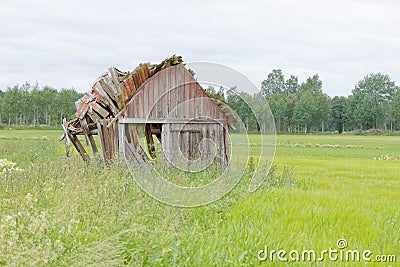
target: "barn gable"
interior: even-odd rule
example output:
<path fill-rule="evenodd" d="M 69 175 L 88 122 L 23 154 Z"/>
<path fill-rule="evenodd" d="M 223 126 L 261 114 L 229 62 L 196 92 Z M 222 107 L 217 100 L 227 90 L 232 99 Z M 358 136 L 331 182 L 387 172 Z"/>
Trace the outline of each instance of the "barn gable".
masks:
<path fill-rule="evenodd" d="M 179 118 L 183 119 L 205 117 L 223 120 L 227 120 L 227 116 L 218 105 L 204 90 L 189 71 L 181 64 L 170 67 L 156 74 L 142 85 L 127 105 L 125 117 L 132 118 L 145 118 L 152 119 Z"/>

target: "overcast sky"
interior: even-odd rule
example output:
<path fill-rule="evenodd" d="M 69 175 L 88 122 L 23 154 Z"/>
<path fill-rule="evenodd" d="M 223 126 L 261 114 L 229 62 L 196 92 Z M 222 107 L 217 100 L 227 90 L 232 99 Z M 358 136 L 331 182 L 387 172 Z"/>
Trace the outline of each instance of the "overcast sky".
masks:
<path fill-rule="evenodd" d="M 291 74 L 298 76 L 301 82 L 318 72 L 323 83 L 323 90 L 330 95 L 349 95 L 355 84 L 367 74 L 378 72 L 386 73 L 400 85 L 400 1 L 379 0 L 375 1 L 316 0 L 304 1 L 287 0 L 275 1 L 119 1 L 47 0 L 37 1 L 1 0 L 0 8 L 0 89 L 27 81 L 31 83 L 38 82 L 40 86 L 48 85 L 58 88 L 73 88 L 82 92 L 88 91 L 94 80 L 113 65 L 122 70 L 132 70 L 139 62 L 157 63 L 173 53 L 182 55 L 186 62 L 209 61 L 227 65 L 246 75 L 259 87 L 261 82 L 272 69 L 280 67 L 287 78 Z"/>

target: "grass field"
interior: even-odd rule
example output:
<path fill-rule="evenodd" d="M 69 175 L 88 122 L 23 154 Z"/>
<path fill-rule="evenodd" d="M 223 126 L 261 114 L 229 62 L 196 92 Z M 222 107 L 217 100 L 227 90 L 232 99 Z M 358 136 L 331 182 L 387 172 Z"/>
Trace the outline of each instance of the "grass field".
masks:
<path fill-rule="evenodd" d="M 332 266 L 398 266 L 400 261 L 400 137 L 378 136 L 326 135 L 278 135 L 274 171 L 260 189 L 254 193 L 247 193 L 248 176 L 244 177 L 237 187 L 221 200 L 206 206 L 195 208 L 177 208 L 160 203 L 142 192 L 126 169 L 116 164 L 109 169 L 94 161 L 87 167 L 75 153 L 69 159 L 64 156 L 63 142 L 57 141 L 61 131 L 30 130 L 0 130 L 0 157 L 15 163 L 13 167 L 4 160 L 0 180 L 0 266 L 119 266 L 125 264 L 135 266 Z M 262 262 L 257 257 L 265 255 L 265 248 L 270 251 L 287 250 L 286 258 L 295 259 L 295 249 L 301 255 L 304 250 L 315 250 L 318 258 L 324 250 L 337 250 L 344 253 L 348 250 L 371 250 L 370 261 L 348 262 L 344 259 L 329 260 L 327 253 L 323 261 L 304 260 L 280 262 L 276 253 Z M 253 156 L 256 156 L 259 139 L 255 136 L 250 136 Z M 236 135 L 232 137 L 234 145 L 241 144 L 245 136 Z M 347 247 L 339 250 L 337 243 L 339 239 L 347 240 Z"/>

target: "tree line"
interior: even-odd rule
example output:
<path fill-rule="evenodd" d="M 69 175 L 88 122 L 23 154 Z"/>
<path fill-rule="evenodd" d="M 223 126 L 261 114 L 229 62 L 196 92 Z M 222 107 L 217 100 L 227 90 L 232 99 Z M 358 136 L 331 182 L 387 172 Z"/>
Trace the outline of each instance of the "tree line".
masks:
<path fill-rule="evenodd" d="M 265 108 L 268 103 L 274 117 L 276 130 L 281 133 L 299 133 L 322 132 L 328 131 L 341 133 L 345 131 L 365 130 L 376 129 L 390 131 L 398 131 L 400 127 L 400 89 L 387 74 L 375 73 L 367 75 L 357 83 L 349 96 L 336 96 L 332 98 L 323 92 L 323 84 L 318 73 L 300 83 L 298 77 L 291 75 L 286 80 L 281 69 L 274 69 L 261 84 L 261 91 L 253 95 L 242 92 L 238 92 L 237 88 L 231 88 L 224 99 L 228 104 L 239 116 L 249 131 L 258 131 L 263 128 L 268 115 Z M 207 89 L 213 93 L 211 88 Z M 250 104 L 253 110 L 246 103 Z"/>
<path fill-rule="evenodd" d="M 274 69 L 261 84 L 261 91 L 252 95 L 242 91 L 235 87 L 225 90 L 221 88 L 217 91 L 211 86 L 206 89 L 208 93 L 217 95 L 229 105 L 239 116 L 249 131 L 257 131 L 265 129 L 270 118 L 265 108 L 269 105 L 274 117 L 276 130 L 280 133 L 303 133 L 333 131 L 340 133 L 346 131 L 376 129 L 394 131 L 400 131 L 400 89 L 387 74 L 373 73 L 366 76 L 357 83 L 349 96 L 336 96 L 332 98 L 323 92 L 323 84 L 318 74 L 313 75 L 301 83 L 297 76 L 291 75 L 286 79 L 281 69 Z M 38 84 L 33 85 L 26 83 L 21 86 L 16 85 L 0 91 L 0 125 L 59 126 L 63 118 L 73 119 L 76 109 L 74 104 L 83 94 L 71 89 L 64 89 L 58 90 L 49 86 L 40 88 Z"/>
<path fill-rule="evenodd" d="M 63 117 L 70 119 L 74 118 L 76 110 L 74 103 L 83 95 L 72 89 L 64 89 L 58 90 L 49 86 L 45 86 L 40 88 L 38 84 L 32 85 L 27 82 L 21 86 L 16 85 L 5 90 L 0 90 L 0 124 L 4 125 L 31 126 L 59 126 Z"/>

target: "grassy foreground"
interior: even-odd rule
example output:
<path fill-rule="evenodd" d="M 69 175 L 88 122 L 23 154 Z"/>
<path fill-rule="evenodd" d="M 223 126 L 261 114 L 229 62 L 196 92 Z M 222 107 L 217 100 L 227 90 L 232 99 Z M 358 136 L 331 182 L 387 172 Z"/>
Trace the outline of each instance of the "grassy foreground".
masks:
<path fill-rule="evenodd" d="M 254 266 L 397 266 L 400 261 L 400 137 L 371 136 L 279 135 L 275 161 L 276 168 L 262 187 L 253 194 L 247 193 L 246 176 L 236 188 L 221 200 L 203 207 L 186 209 L 172 207 L 158 202 L 141 191 L 135 183 L 126 168 L 115 165 L 110 169 L 94 162 L 87 167 L 75 153 L 70 159 L 64 156 L 63 143 L 56 140 L 62 132 L 39 130 L 0 130 L 0 159 L 6 158 L 16 165 L 1 160 L 3 170 L 0 174 L 0 266 L 118 266 L 126 264 L 136 266 Z M 275 257 L 260 261 L 257 255 L 264 255 L 265 250 L 282 250 L 291 251 L 316 250 L 318 259 L 322 250 L 338 249 L 336 242 L 340 239 L 345 239 L 349 250 L 371 250 L 370 262 L 349 262 L 329 260 L 326 255 L 324 261 L 303 260 L 282 262 Z M 250 136 L 252 151 L 256 155 L 259 140 L 254 136 Z M 241 144 L 244 136 L 233 136 L 234 144 Z M 385 256 L 385 263 L 375 261 L 379 255 Z"/>

